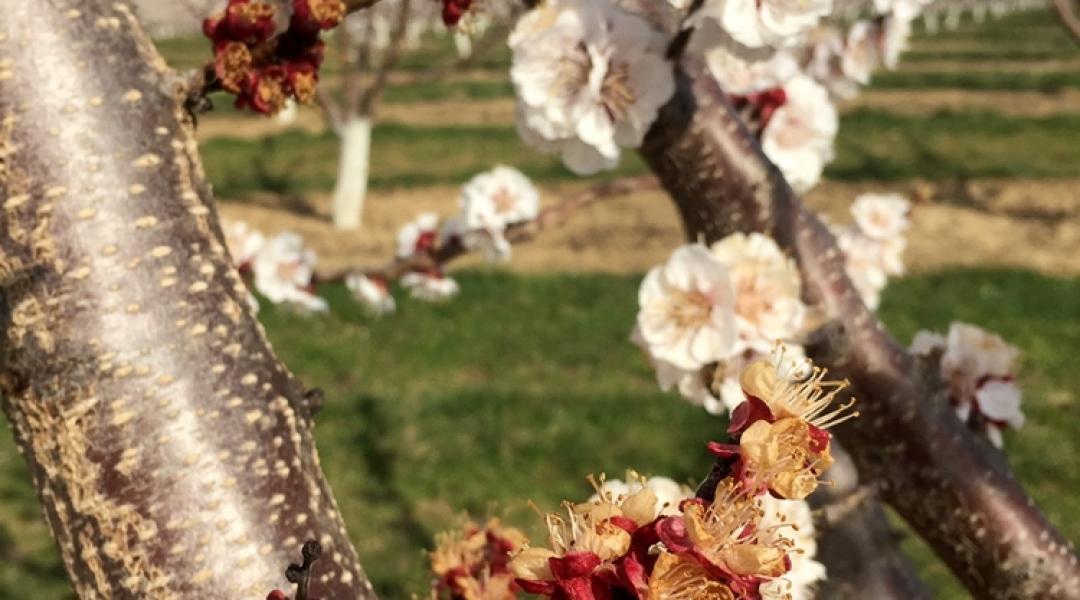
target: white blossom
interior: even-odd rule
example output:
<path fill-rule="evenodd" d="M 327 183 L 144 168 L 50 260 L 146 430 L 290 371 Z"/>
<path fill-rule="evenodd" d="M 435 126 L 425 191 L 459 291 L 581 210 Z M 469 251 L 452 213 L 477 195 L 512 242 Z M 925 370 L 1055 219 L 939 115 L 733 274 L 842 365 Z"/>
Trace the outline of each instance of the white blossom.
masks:
<path fill-rule="evenodd" d="M 518 98 L 518 127 L 525 142 L 543 151 L 559 152 L 567 167 L 578 174 L 590 174 L 617 166 L 621 147 L 638 147 L 661 106 L 674 92 L 674 78 L 671 67 L 663 57 L 666 37 L 643 18 L 620 9 L 609 0 L 550 0 L 520 19 L 510 37 L 513 58 L 511 76 Z"/>
<path fill-rule="evenodd" d="M 736 325 L 734 311 L 734 290 L 728 270 L 705 248 L 699 245 L 685 245 L 676 250 L 665 264 L 651 269 L 642 282 L 639 292 L 640 309 L 637 318 L 638 327 L 651 355 L 685 370 L 693 370 L 727 357 L 734 351 L 736 339 Z"/>
<path fill-rule="evenodd" d="M 602 489 L 613 496 L 617 500 L 622 500 L 640 491 L 646 487 L 656 496 L 655 510 L 657 515 L 670 516 L 681 514 L 679 506 L 684 499 L 692 498 L 695 494 L 688 486 L 680 484 L 670 478 L 662 476 L 655 476 L 645 479 L 631 471 L 626 474 L 628 482 L 618 479 L 603 479 Z M 599 495 L 595 493 L 590 499 L 591 503 L 599 500 Z"/>
<path fill-rule="evenodd" d="M 722 45 L 716 45 L 705 51 L 705 60 L 710 72 L 727 94 L 744 95 L 781 87 L 799 72 L 799 66 L 794 56 L 788 51 L 778 51 L 766 60 L 747 60 Z"/>
<path fill-rule="evenodd" d="M 833 141 L 837 133 L 838 121 L 837 113 L 825 89 L 808 76 L 800 74 L 791 79 L 785 86 L 786 102 L 776 110 L 762 132 L 762 149 L 768 157 L 782 172 L 795 191 L 803 194 L 817 183 L 827 162 L 831 161 L 833 156 Z"/>
<path fill-rule="evenodd" d="M 244 221 L 227 221 L 222 224 L 226 244 L 235 265 L 239 268 L 249 265 L 259 251 L 266 244 L 266 237 L 260 232 L 253 229 Z"/>
<path fill-rule="evenodd" d="M 817 24 L 820 19 L 832 11 L 833 0 L 707 0 L 699 13 L 698 19 L 713 19 L 739 43 L 752 49 L 765 46 L 782 47 L 798 43 L 800 37 Z"/>
<path fill-rule="evenodd" d="M 814 559 L 817 550 L 816 535 L 811 509 L 806 501 L 778 499 L 766 494 L 759 498 L 764 515 L 758 526 L 766 543 L 783 538 L 793 541 L 793 546 L 788 555 L 791 561 L 791 569 L 781 577 L 762 584 L 760 591 L 763 600 L 810 600 L 815 597 L 814 586 L 826 578 L 826 567 Z"/>
<path fill-rule="evenodd" d="M 801 299 L 801 279 L 794 261 L 783 252 L 771 237 L 758 233 L 735 233 L 713 244 L 711 252 L 729 271 L 735 294 L 735 311 L 738 333 L 735 351 L 753 350 L 764 353 L 770 351 L 778 340 L 791 340 L 800 333 L 805 321 L 806 308 Z"/>
<path fill-rule="evenodd" d="M 311 291 L 316 255 L 314 251 L 305 247 L 301 236 L 287 230 L 268 240 L 254 257 L 252 264 L 255 286 L 262 295 L 275 304 L 284 303 L 311 312 L 322 312 L 327 310 L 328 306 L 325 300 L 317 296 Z"/>
<path fill-rule="evenodd" d="M 398 232 L 396 236 L 396 257 L 401 258 L 407 258 L 419 252 L 423 252 L 430 248 L 439 237 L 439 217 L 437 213 L 431 212 L 420 213 L 414 220 L 405 224 Z"/>
<path fill-rule="evenodd" d="M 868 308 L 876 309 L 889 276 L 901 275 L 905 271 L 902 258 L 907 243 L 904 235 L 910 224 L 907 216 L 910 211 L 910 203 L 901 196 L 894 194 L 863 194 L 858 197 L 850 209 L 856 222 L 852 226 L 834 229 L 838 245 L 845 255 L 847 273 Z"/>
<path fill-rule="evenodd" d="M 850 210 L 858 227 L 870 238 L 881 241 L 885 241 L 902 236 L 909 226 L 908 216 L 911 206 L 910 202 L 898 194 L 882 194 L 866 193 L 857 197 Z"/>
<path fill-rule="evenodd" d="M 527 178 L 519 171 L 510 167 L 500 165 L 487 172 L 476 175 L 463 187 L 460 198 L 461 218 L 448 229 L 444 228 L 444 232 L 458 229 L 457 233 L 467 247 L 482 250 L 489 259 L 507 259 L 512 249 L 504 234 L 507 226 L 534 220 L 539 212 L 539 193 Z"/>
<path fill-rule="evenodd" d="M 882 62 L 882 47 L 880 43 L 881 29 L 877 22 L 865 20 L 854 23 L 849 30 L 841 61 L 841 65 L 844 75 L 860 85 L 868 84 L 873 73 Z"/>
<path fill-rule="evenodd" d="M 402 286 L 409 290 L 411 296 L 416 299 L 433 302 L 440 302 L 445 301 L 457 295 L 460 289 L 456 281 L 440 273 L 427 273 L 413 272 L 405 275 L 401 280 Z"/>
<path fill-rule="evenodd" d="M 982 431 L 995 446 L 1002 447 L 1001 429 L 1008 426 L 1018 430 L 1026 421 L 1021 409 L 1022 394 L 1015 382 L 1016 364 L 1019 353 L 1018 349 L 1008 344 L 999 336 L 976 326 L 960 322 L 953 322 L 946 336 L 920 330 L 909 347 L 913 354 L 928 355 L 936 351 L 941 351 L 940 369 L 942 380 L 949 385 L 949 398 L 958 417 L 967 423 L 973 419 L 982 426 Z"/>
<path fill-rule="evenodd" d="M 649 346 L 641 335 L 640 328 L 635 326 L 630 338 L 632 342 L 640 348 L 649 360 L 655 372 L 659 388 L 665 393 L 676 389 L 682 397 L 694 405 L 703 407 L 709 414 L 726 414 L 725 402 L 712 391 L 714 366 L 708 365 L 694 369 L 682 369 L 672 363 L 654 356 L 649 350 Z"/>
<path fill-rule="evenodd" d="M 382 278 L 369 277 L 361 273 L 355 273 L 347 276 L 345 282 L 347 288 L 351 291 L 354 298 L 372 313 L 378 316 L 393 314 L 396 309 L 396 303 L 389 291 L 386 283 Z"/>
<path fill-rule="evenodd" d="M 907 48 L 911 33 L 911 17 L 898 14 L 888 15 L 884 20 L 881 44 L 882 63 L 890 70 L 897 68 L 900 56 Z"/>

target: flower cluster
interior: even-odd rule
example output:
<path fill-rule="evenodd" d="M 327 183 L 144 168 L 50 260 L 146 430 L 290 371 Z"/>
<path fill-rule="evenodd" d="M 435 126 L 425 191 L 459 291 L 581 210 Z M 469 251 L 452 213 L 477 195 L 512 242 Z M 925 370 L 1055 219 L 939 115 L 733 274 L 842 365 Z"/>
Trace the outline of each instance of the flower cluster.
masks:
<path fill-rule="evenodd" d="M 510 600 L 518 597 L 518 588 L 508 566 L 511 554 L 520 551 L 525 539 L 525 535 L 515 528 L 502 526 L 498 519 L 491 519 L 483 527 L 471 522 L 461 531 L 445 532 L 436 536 L 436 547 L 429 555 L 431 568 L 436 578 L 433 583 L 432 600 Z"/>
<path fill-rule="evenodd" d="M 520 19 L 508 39 L 513 55 L 510 75 L 517 94 L 517 121 L 519 132 L 526 143 L 542 151 L 560 154 L 565 165 L 577 174 L 591 174 L 617 166 L 622 148 L 639 146 L 661 107 L 674 92 L 674 77 L 671 65 L 663 58 L 668 36 L 642 16 L 624 9 L 610 0 L 548 0 Z"/>
<path fill-rule="evenodd" d="M 708 19 L 713 21 L 738 44 L 749 49 L 769 47 L 778 48 L 790 46 L 799 42 L 804 34 L 817 24 L 820 19 L 832 11 L 834 0 L 706 0 L 697 17 L 702 20 Z"/>
<path fill-rule="evenodd" d="M 306 247 L 300 235 L 290 230 L 269 238 L 240 221 L 224 224 L 225 241 L 234 263 L 243 276 L 251 276 L 255 288 L 267 299 L 276 304 L 284 304 L 306 312 L 325 312 L 328 308 L 327 302 L 314 294 L 314 266 L 316 262 L 316 255 L 314 251 Z M 248 298 L 254 309 L 258 306 L 253 297 Z"/>
<path fill-rule="evenodd" d="M 747 399 L 732 418 L 730 443 L 709 445 L 726 475 L 702 497 L 681 499 L 675 511 L 668 510 L 671 501 L 662 502 L 646 480 L 619 492 L 594 482 L 597 493 L 588 503 L 564 503 L 562 512 L 545 515 L 549 541 L 545 547 L 529 547 L 516 554 L 508 565 L 520 587 L 530 593 L 566 600 L 695 598 L 740 599 L 789 598 L 796 583 L 803 588 L 825 574 L 820 564 L 804 564 L 793 578 L 795 558 L 800 553 L 795 539 L 809 512 L 804 507 L 779 510 L 768 497 L 802 501 L 818 484 L 818 476 L 831 463 L 829 427 L 850 417 L 845 406 L 831 410 L 829 406 L 842 385 L 824 380 L 824 372 L 812 369 L 792 380 L 766 362 L 753 363 L 742 376 Z M 791 520 L 787 511 L 795 511 L 798 520 Z"/>
<path fill-rule="evenodd" d="M 237 107 L 249 106 L 258 113 L 273 114 L 282 109 L 290 98 L 309 103 L 314 97 L 318 70 L 323 60 L 324 44 L 319 38 L 320 32 L 337 26 L 345 16 L 346 8 L 343 0 L 293 0 L 292 12 L 287 30 L 275 37 L 275 10 L 272 4 L 258 0 L 230 0 L 223 12 L 204 20 L 203 32 L 213 43 L 215 57 L 214 72 L 221 87 L 237 96 Z"/>
<path fill-rule="evenodd" d="M 833 144 L 838 128 L 838 115 L 826 89 L 802 72 L 794 55 L 786 51 L 779 51 L 762 60 L 747 60 L 723 44 L 708 48 L 704 54 L 710 73 L 728 94 L 743 120 L 759 138 L 766 156 L 781 170 L 792 187 L 799 193 L 806 192 L 819 181 L 825 166 L 833 157 Z"/>
<path fill-rule="evenodd" d="M 466 247 L 479 250 L 490 260 L 507 260 L 511 253 L 510 243 L 505 236 L 506 229 L 510 226 L 534 220 L 538 217 L 540 200 L 538 191 L 520 171 L 500 164 L 487 172 L 476 175 L 463 187 L 460 197 L 460 214 L 456 223 L 461 240 Z"/>
<path fill-rule="evenodd" d="M 463 188 L 459 199 L 460 213 L 441 223 L 438 214 L 431 212 L 421 214 L 400 229 L 396 239 L 396 256 L 400 261 L 419 255 L 427 255 L 433 258 L 432 264 L 405 274 L 400 281 L 415 298 L 432 301 L 446 300 L 460 292 L 457 283 L 446 275 L 438 265 L 438 252 L 455 245 L 468 250 L 481 252 L 490 260 L 507 260 L 512 252 L 506 236 L 507 228 L 537 219 L 539 212 L 539 192 L 519 170 L 499 164 L 491 170 L 474 176 Z M 358 288 L 365 281 L 356 279 Z M 376 283 L 385 288 L 385 281 Z"/>
<path fill-rule="evenodd" d="M 801 336 L 806 323 L 807 308 L 801 300 L 801 281 L 796 267 L 771 238 L 758 233 L 746 234 L 737 233 L 721 240 L 709 248 L 697 244 L 687 245 L 676 250 L 665 264 L 651 269 L 643 281 L 639 293 L 640 308 L 632 340 L 644 350 L 654 365 L 661 389 L 677 387 L 683 396 L 714 414 L 742 403 L 742 395 L 736 383 L 738 374 L 749 362 L 767 356 L 779 339 L 794 344 Z M 788 358 L 802 349 L 794 345 Z"/>
<path fill-rule="evenodd" d="M 908 216 L 911 210 L 910 202 L 898 194 L 868 194 L 861 194 L 850 208 L 855 222 L 845 227 L 834 227 L 834 232 L 839 246 L 845 255 L 847 274 L 869 309 L 876 309 L 880 302 L 880 295 L 886 284 L 889 276 L 903 274 L 904 269 L 902 257 L 906 244 L 905 233 L 909 226 Z"/>
<path fill-rule="evenodd" d="M 1015 382 L 1018 349 L 1006 343 L 1001 337 L 970 324 L 953 322 L 946 337 L 926 331 L 917 332 L 910 349 L 914 354 L 925 355 L 940 353 L 940 373 L 949 390 L 949 399 L 958 417 L 972 429 L 984 435 L 999 449 L 1003 444 L 1002 432 L 1006 426 L 1018 429 L 1024 424 L 1025 418 L 1021 410 L 1021 392 Z"/>
<path fill-rule="evenodd" d="M 911 32 L 911 21 L 914 15 L 906 12 L 896 12 L 871 19 L 858 21 L 848 29 L 846 36 L 834 27 L 823 28 L 815 33 L 813 40 L 806 46 L 805 57 L 807 72 L 826 87 L 834 98 L 847 99 L 854 97 L 861 87 L 868 84 L 874 71 L 882 67 L 896 69 L 900 54 L 906 49 Z"/>

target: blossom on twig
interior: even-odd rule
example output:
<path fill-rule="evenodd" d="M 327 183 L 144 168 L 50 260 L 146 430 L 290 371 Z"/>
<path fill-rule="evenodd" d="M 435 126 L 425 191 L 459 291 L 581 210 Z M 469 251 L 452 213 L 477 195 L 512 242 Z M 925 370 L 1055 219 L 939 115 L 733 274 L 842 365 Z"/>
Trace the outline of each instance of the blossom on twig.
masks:
<path fill-rule="evenodd" d="M 950 401 L 958 417 L 970 427 L 986 436 L 996 447 L 1001 448 L 1003 444 L 1002 432 L 1007 426 L 1017 430 L 1024 425 L 1025 418 L 1021 408 L 1022 394 L 1015 382 L 1019 349 L 1005 342 L 1001 337 L 976 326 L 960 322 L 953 322 L 946 337 L 923 330 L 916 334 L 910 349 L 913 354 L 928 355 L 934 352 L 941 352 L 940 369 L 942 380 L 948 385 Z"/>

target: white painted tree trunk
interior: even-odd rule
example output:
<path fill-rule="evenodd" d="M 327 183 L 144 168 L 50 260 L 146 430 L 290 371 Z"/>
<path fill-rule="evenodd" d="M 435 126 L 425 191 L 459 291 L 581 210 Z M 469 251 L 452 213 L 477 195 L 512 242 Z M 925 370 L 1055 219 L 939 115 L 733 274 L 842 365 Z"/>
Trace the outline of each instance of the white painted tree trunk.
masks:
<path fill-rule="evenodd" d="M 351 117 L 341 129 L 341 150 L 338 175 L 332 203 L 333 224 L 340 229 L 357 229 L 362 221 L 363 206 L 368 184 L 371 140 L 372 124 L 370 117 Z"/>
<path fill-rule="evenodd" d="M 459 31 L 454 31 L 453 37 L 455 46 L 459 59 L 467 59 L 471 57 L 473 49 L 471 36 L 467 33 Z"/>

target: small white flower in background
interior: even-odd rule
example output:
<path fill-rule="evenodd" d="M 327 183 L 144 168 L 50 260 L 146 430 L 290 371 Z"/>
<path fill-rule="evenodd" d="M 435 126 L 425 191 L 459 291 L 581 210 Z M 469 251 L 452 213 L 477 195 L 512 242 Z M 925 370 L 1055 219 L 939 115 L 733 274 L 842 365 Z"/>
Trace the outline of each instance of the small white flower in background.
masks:
<path fill-rule="evenodd" d="M 959 418 L 970 426 L 977 426 L 997 448 L 1002 446 L 1002 430 L 1007 426 L 1017 429 L 1023 426 L 1025 419 L 1021 409 L 1022 394 L 1015 382 L 1016 364 L 1019 353 L 1018 349 L 1008 344 L 999 336 L 976 326 L 955 321 L 950 327 L 947 337 L 921 330 L 913 340 L 910 350 L 913 354 L 928 355 L 935 351 L 942 352 L 940 368 L 942 378 L 949 386 L 950 400 Z"/>
<path fill-rule="evenodd" d="M 833 159 L 833 143 L 838 127 L 838 116 L 826 90 L 807 75 L 799 74 L 790 80 L 784 87 L 786 102 L 775 111 L 762 132 L 762 148 L 766 155 L 783 173 L 794 190 L 800 193 L 806 192 L 818 182 L 826 163 Z"/>
<path fill-rule="evenodd" d="M 460 236 L 465 246 L 472 249 L 479 249 L 491 260 L 504 260 L 510 257 L 511 247 L 504 234 L 508 226 L 533 220 L 539 214 L 539 193 L 526 176 L 514 168 L 500 165 L 489 171 L 476 175 L 463 187 L 460 197 L 461 217 L 451 226 L 444 227 L 444 235 L 455 234 Z"/>
<path fill-rule="evenodd" d="M 882 62 L 886 68 L 891 70 L 897 68 L 901 54 L 907 49 L 909 40 L 911 36 L 911 24 L 912 16 L 905 16 L 901 14 L 895 13 L 884 18 L 881 45 Z"/>
<path fill-rule="evenodd" d="M 674 92 L 674 78 L 670 64 L 663 57 L 667 37 L 643 18 L 619 8 L 609 0 L 549 0 L 520 19 L 510 36 L 509 43 L 513 53 L 511 76 L 518 98 L 518 127 L 525 142 L 543 151 L 559 151 L 566 167 L 579 174 L 591 174 L 617 166 L 621 147 L 638 147 L 662 106 Z"/>
<path fill-rule="evenodd" d="M 248 266 L 266 242 L 265 236 L 260 232 L 253 229 L 244 221 L 223 221 L 223 229 L 226 245 L 236 267 L 241 268 Z"/>
<path fill-rule="evenodd" d="M 855 221 L 852 226 L 834 229 L 838 245 L 845 255 L 847 273 L 869 309 L 876 309 L 880 301 L 880 295 L 889 277 L 903 274 L 904 268 L 902 257 L 906 246 L 904 235 L 910 224 L 908 217 L 911 209 L 911 203 L 898 194 L 861 194 L 850 208 Z"/>
<path fill-rule="evenodd" d="M 673 479 L 662 476 L 654 476 L 646 479 L 631 470 L 626 476 L 627 481 L 616 479 L 603 479 L 602 489 L 606 492 L 613 495 L 616 500 L 624 499 L 640 491 L 646 487 L 656 496 L 655 508 L 658 515 L 669 516 L 680 514 L 679 506 L 682 501 L 694 497 L 694 492 L 690 487 L 678 483 Z M 599 500 L 599 495 L 595 493 L 590 499 L 591 503 Z"/>
<path fill-rule="evenodd" d="M 637 321 L 641 336 L 651 355 L 684 370 L 692 371 L 727 357 L 734 351 L 736 339 L 735 302 L 734 291 L 729 271 L 702 245 L 685 245 L 676 250 L 665 264 L 650 269 L 639 289 L 639 310 Z"/>
<path fill-rule="evenodd" d="M 831 26 L 816 29 L 806 47 L 805 67 L 806 73 L 825 87 L 833 98 L 847 100 L 854 98 L 860 90 L 860 85 L 845 74 L 843 65 L 846 43 L 845 37 L 838 28 Z"/>
<path fill-rule="evenodd" d="M 816 535 L 811 509 L 806 501 L 777 499 L 767 494 L 759 498 L 764 515 L 757 528 L 764 537 L 764 543 L 782 538 L 793 541 L 793 548 L 789 555 L 792 568 L 780 578 L 764 583 L 759 590 L 763 600 L 810 600 L 815 597 L 814 588 L 816 584 L 825 579 L 827 574 L 825 566 L 814 559 L 817 550 Z"/>
<path fill-rule="evenodd" d="M 735 290 L 735 310 L 738 332 L 736 351 L 753 350 L 763 354 L 769 352 L 778 340 L 791 340 L 800 334 L 805 321 L 806 308 L 801 299 L 801 279 L 794 261 L 787 257 L 771 237 L 758 233 L 735 233 L 713 244 L 711 252 L 729 271 Z"/>
<path fill-rule="evenodd" d="M 425 252 L 434 246 L 435 242 L 439 239 L 439 217 L 437 213 L 427 212 L 417 216 L 414 220 L 407 223 L 398 231 L 396 238 L 396 257 L 401 258 L 407 258 L 421 252 Z"/>
<path fill-rule="evenodd" d="M 911 209 L 911 204 L 907 199 L 898 194 L 885 194 L 865 193 L 857 197 L 850 210 L 859 229 L 869 237 L 876 240 L 885 241 L 902 236 L 909 226 L 908 215 Z"/>
<path fill-rule="evenodd" d="M 845 256 L 846 273 L 866 306 L 871 310 L 876 310 L 880 303 L 880 295 L 887 283 L 888 276 L 883 267 L 882 252 L 882 244 L 864 235 L 855 227 L 840 228 L 834 232 L 837 238 L 837 244 Z"/>
<path fill-rule="evenodd" d="M 355 273 L 347 276 L 345 280 L 346 287 L 351 291 L 354 298 L 372 313 L 378 316 L 393 314 L 396 309 L 396 303 L 388 288 L 386 281 L 378 277 L 369 277 L 361 273 Z"/>
<path fill-rule="evenodd" d="M 845 46 L 841 59 L 841 65 L 844 75 L 860 85 L 868 84 L 873 73 L 882 62 L 881 27 L 876 21 L 861 20 L 855 23 L 849 29 Z"/>
<path fill-rule="evenodd" d="M 284 303 L 311 312 L 322 312 L 328 309 L 326 301 L 312 293 L 311 289 L 316 255 L 314 251 L 305 247 L 300 235 L 289 231 L 281 233 L 267 241 L 253 259 L 252 265 L 255 286 L 262 295 L 275 304 Z"/>
<path fill-rule="evenodd" d="M 794 45 L 800 41 L 801 36 L 817 24 L 821 18 L 832 11 L 833 0 L 706 0 L 696 19 L 713 19 L 739 43 L 750 48 L 769 46 L 776 48 Z"/>
<path fill-rule="evenodd" d="M 799 72 L 799 66 L 794 56 L 788 51 L 778 51 L 766 60 L 747 60 L 722 45 L 715 45 L 705 52 L 706 64 L 710 72 L 726 93 L 736 95 L 745 95 L 781 87 Z"/>
<path fill-rule="evenodd" d="M 401 280 L 401 285 L 410 291 L 410 295 L 414 298 L 421 300 L 433 302 L 440 302 L 445 301 L 457 295 L 460 289 L 456 281 L 447 277 L 440 272 L 428 273 L 413 272 L 405 275 Z"/>

